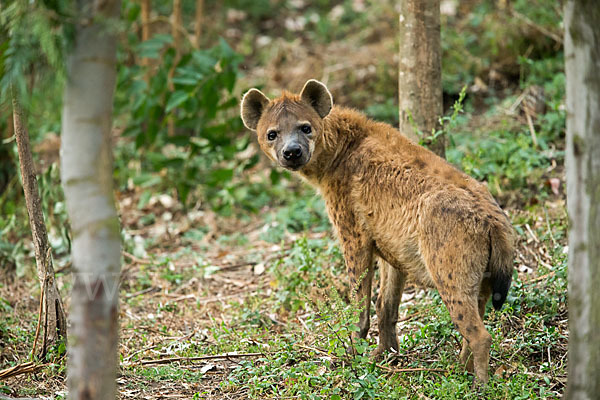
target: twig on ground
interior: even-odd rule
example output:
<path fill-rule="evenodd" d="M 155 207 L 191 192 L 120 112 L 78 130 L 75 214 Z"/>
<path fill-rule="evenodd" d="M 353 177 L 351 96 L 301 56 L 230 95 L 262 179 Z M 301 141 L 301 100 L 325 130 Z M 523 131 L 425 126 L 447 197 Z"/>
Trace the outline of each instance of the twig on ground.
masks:
<path fill-rule="evenodd" d="M 399 319 L 398 318 L 398 322 L 405 322 L 414 318 L 424 313 L 422 312 L 424 311 L 420 311 L 409 315 L 407 315 Z"/>
<path fill-rule="evenodd" d="M 133 262 L 139 264 L 148 264 L 152 263 L 152 261 L 148 259 L 145 259 L 139 258 L 123 250 L 122 251 L 122 255 L 128 258 Z"/>
<path fill-rule="evenodd" d="M 253 266 L 257 264 L 256 262 L 242 262 L 240 263 L 228 265 L 217 265 L 219 266 L 219 270 L 215 272 L 221 272 L 235 269 L 247 266 Z"/>
<path fill-rule="evenodd" d="M 522 283 L 526 284 L 532 284 L 540 281 L 555 275 L 555 273 L 556 272 L 552 271 L 548 273 L 526 281 Z"/>
<path fill-rule="evenodd" d="M 136 296 L 162 290 L 158 287 L 150 287 L 133 293 L 129 293 L 125 295 L 125 298 L 129 298 L 136 297 Z"/>
<path fill-rule="evenodd" d="M 525 111 L 526 118 L 532 139 L 533 144 L 536 149 L 538 146 L 537 137 L 532 118 L 529 112 Z"/>
<path fill-rule="evenodd" d="M 309 346 L 301 344 L 296 344 L 296 346 L 309 350 L 314 351 L 318 353 L 324 354 L 332 358 L 333 359 L 337 359 L 338 357 L 332 354 L 330 354 L 325 350 Z"/>
<path fill-rule="evenodd" d="M 196 299 L 199 304 L 205 304 L 222 301 L 232 299 L 238 297 L 249 297 L 254 296 L 258 294 L 258 292 L 251 292 L 249 293 L 240 293 L 229 295 L 223 296 L 219 296 L 204 298 L 199 298 L 199 300 L 195 294 L 190 294 L 178 297 L 172 300 L 174 302 L 184 301 L 185 300 Z"/>
<path fill-rule="evenodd" d="M 124 359 L 123 361 L 126 362 L 128 361 L 136 355 L 142 352 L 156 348 L 161 346 L 165 343 L 160 343 L 154 345 L 145 347 L 134 352 L 125 358 Z M 190 334 L 177 338 L 170 343 L 178 342 L 184 340 L 190 339 L 195 333 L 193 330 Z"/>
<path fill-rule="evenodd" d="M 525 226 L 528 232 L 531 236 L 533 240 L 537 243 L 539 243 L 540 242 L 536 235 L 535 234 L 532 230 L 529 224 L 525 224 Z"/>
<path fill-rule="evenodd" d="M 380 364 L 376 364 L 377 366 L 378 367 L 384 370 L 394 373 L 420 372 L 446 372 L 450 371 L 448 369 L 432 368 L 420 368 L 422 367 L 414 368 L 391 368 Z"/>
<path fill-rule="evenodd" d="M 35 372 L 44 367 L 44 365 L 36 364 L 33 362 L 25 362 L 27 363 L 19 364 L 14 366 L 0 371 L 0 380 L 6 379 L 12 377 L 23 374 Z"/>
<path fill-rule="evenodd" d="M 153 360 L 143 360 L 139 363 L 142 365 L 159 364 L 167 364 L 175 362 L 196 361 L 208 360 L 215 359 L 229 359 L 238 358 L 253 357 L 264 356 L 264 353 L 228 353 L 226 354 L 205 356 L 191 357 L 175 357 Z"/>

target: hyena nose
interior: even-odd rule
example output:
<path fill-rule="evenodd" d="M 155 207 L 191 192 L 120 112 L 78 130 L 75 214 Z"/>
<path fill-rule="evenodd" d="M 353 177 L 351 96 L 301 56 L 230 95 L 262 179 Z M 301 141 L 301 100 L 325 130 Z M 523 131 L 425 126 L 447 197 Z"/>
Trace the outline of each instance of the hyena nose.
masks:
<path fill-rule="evenodd" d="M 290 161 L 299 159 L 302 155 L 302 150 L 301 148 L 298 144 L 294 143 L 286 147 L 283 151 L 283 155 L 286 160 Z"/>

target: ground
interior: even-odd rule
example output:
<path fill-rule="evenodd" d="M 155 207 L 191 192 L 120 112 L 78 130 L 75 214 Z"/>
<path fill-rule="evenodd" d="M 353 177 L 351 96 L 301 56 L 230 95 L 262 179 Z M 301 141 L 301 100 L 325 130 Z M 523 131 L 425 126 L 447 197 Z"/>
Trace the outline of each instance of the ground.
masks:
<path fill-rule="evenodd" d="M 301 394 L 323 392 L 323 398 L 349 398 L 362 389 L 366 398 L 395 394 L 418 398 L 439 398 L 438 391 L 453 390 L 444 394 L 448 399 L 469 396 L 470 377 L 457 363 L 460 339 L 436 293 L 410 288 L 403 297 L 399 327 L 401 350 L 387 361 L 376 365 L 367 358 L 353 359 L 344 352 L 349 338 L 348 325 L 353 313 L 345 304 L 349 292 L 339 251 L 323 220 L 309 230 L 293 233 L 276 229 L 289 218 L 288 211 L 266 209 L 242 222 L 234 218 L 221 218 L 209 211 L 185 211 L 168 195 L 153 197 L 145 208 L 137 209 L 136 191 L 119 195 L 120 212 L 125 232 L 146 245 L 124 251 L 121 290 L 121 328 L 119 388 L 120 398 L 305 398 Z M 494 337 L 490 370 L 495 376 L 488 390 L 500 398 L 520 393 L 527 398 L 557 398 L 565 386 L 567 327 L 565 293 L 564 200 L 557 196 L 531 212 L 508 210 L 521 235 L 517 257 L 518 275 L 503 310 L 495 313 L 489 305 L 486 325 Z M 2 360 L 25 360 L 30 349 L 38 301 L 34 282 L 4 281 L 0 287 L 0 296 L 13 310 L 9 320 L 19 328 L 3 332 Z M 39 372 L 8 379 L 0 387 L 9 395 L 65 395 L 64 358 L 56 357 Z M 322 205 L 309 188 L 301 188 L 300 206 L 316 208 L 315 215 L 323 218 Z M 58 274 L 63 293 L 69 293 L 69 265 Z M 375 316 L 368 345 L 375 346 L 377 334 Z M 152 215 L 150 223 L 143 218 Z"/>

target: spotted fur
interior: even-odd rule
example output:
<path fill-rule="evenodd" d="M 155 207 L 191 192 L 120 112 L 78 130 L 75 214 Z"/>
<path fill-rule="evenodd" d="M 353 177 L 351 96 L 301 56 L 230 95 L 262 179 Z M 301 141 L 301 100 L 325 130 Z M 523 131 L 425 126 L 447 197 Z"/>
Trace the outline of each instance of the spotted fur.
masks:
<path fill-rule="evenodd" d="M 321 82 L 310 80 L 299 95 L 285 93 L 273 101 L 254 89 L 250 98 L 242 100 L 242 116 L 247 127 L 257 131 L 260 147 L 271 159 L 286 167 L 280 151 L 291 141 L 299 141 L 307 152 L 299 167 L 292 168 L 317 188 L 325 200 L 329 217 L 340 241 L 351 282 L 357 286 L 357 297 L 364 307 L 360 317 L 358 337 L 366 337 L 369 327 L 371 285 L 375 260 L 379 260 L 381 272 L 380 291 L 376 305 L 379 331 L 379 345 L 375 353 L 376 357 L 388 349 L 398 349 L 396 330 L 399 303 L 405 282 L 413 282 L 423 286 L 436 288 L 464 340 L 460 358 L 475 375 L 478 382 L 487 382 L 491 337 L 485 328 L 482 320 L 486 304 L 491 295 L 494 308 L 499 309 L 506 298 L 512 277 L 514 245 L 513 230 L 509 221 L 485 186 L 457 169 L 427 149 L 412 142 L 390 125 L 374 121 L 352 109 L 331 105 L 331 94 Z M 307 122 L 312 128 L 311 134 L 304 136 L 297 133 L 297 125 Z M 267 139 L 268 130 L 278 131 L 278 138 L 272 142 Z"/>

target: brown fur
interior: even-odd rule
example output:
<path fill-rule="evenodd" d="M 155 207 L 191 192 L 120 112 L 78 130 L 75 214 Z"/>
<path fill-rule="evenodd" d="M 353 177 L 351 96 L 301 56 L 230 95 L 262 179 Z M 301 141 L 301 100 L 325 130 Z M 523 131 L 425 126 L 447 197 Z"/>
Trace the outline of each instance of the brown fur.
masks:
<path fill-rule="evenodd" d="M 494 306 L 499 309 L 506 296 L 512 274 L 513 246 L 513 231 L 509 221 L 485 187 L 428 150 L 409 140 L 388 124 L 376 122 L 351 109 L 334 106 L 325 118 L 320 118 L 329 93 L 320 82 L 309 81 L 301 95 L 285 94 L 280 98 L 266 102 L 254 123 L 245 119 L 246 126 L 256 129 L 260 146 L 269 157 L 281 163 L 279 151 L 301 120 L 312 125 L 313 132 L 307 139 L 297 136 L 310 151 L 308 162 L 298 169 L 299 173 L 320 191 L 325 200 L 329 216 L 340 241 L 349 275 L 353 284 L 358 284 L 357 297 L 363 304 L 357 335 L 364 338 L 368 333 L 371 286 L 375 259 L 379 259 L 381 271 L 380 291 L 376 306 L 379 326 L 379 344 L 376 355 L 391 348 L 398 349 L 396 330 L 399 303 L 405 282 L 412 282 L 437 289 L 464 340 L 460 358 L 474 373 L 479 382 L 487 382 L 491 337 L 485 329 L 482 318 L 488 298 L 494 293 Z M 277 143 L 268 141 L 265 136 L 270 128 L 279 132 Z M 244 99 L 242 107 L 243 113 L 248 104 Z"/>

